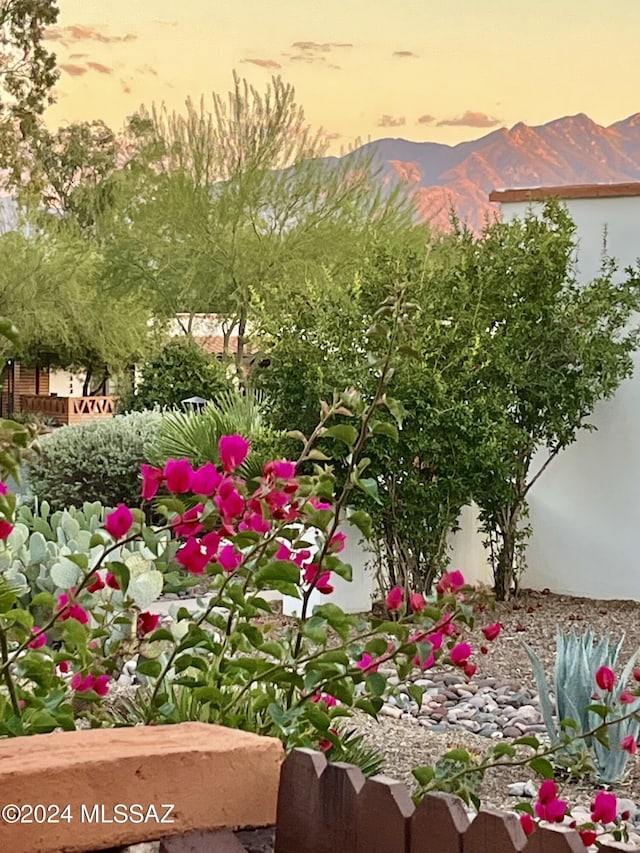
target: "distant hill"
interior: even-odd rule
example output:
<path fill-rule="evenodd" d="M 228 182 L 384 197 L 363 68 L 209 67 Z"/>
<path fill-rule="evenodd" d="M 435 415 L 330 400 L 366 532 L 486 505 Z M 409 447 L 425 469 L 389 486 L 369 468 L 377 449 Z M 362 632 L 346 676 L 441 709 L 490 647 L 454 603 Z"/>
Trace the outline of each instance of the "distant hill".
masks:
<path fill-rule="evenodd" d="M 438 227 L 447 228 L 452 207 L 460 218 L 476 230 L 480 229 L 486 215 L 495 216 L 498 206 L 488 202 L 488 195 L 493 189 L 634 181 L 640 181 L 640 112 L 607 127 L 600 126 L 583 114 L 561 118 L 540 126 L 531 127 L 523 123 L 500 129 L 478 139 L 453 146 L 427 142 L 412 142 L 402 139 L 381 139 L 370 142 L 361 149 L 373 153 L 386 181 L 405 183 L 420 215 Z"/>

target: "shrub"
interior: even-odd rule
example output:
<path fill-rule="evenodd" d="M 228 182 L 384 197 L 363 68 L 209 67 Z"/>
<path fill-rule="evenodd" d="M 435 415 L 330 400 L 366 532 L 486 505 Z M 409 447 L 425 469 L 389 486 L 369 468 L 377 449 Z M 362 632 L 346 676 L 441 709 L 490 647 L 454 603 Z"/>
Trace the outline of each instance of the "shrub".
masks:
<path fill-rule="evenodd" d="M 230 387 L 230 381 L 227 377 L 225 366 L 207 353 L 190 337 L 173 339 L 158 353 L 142 366 L 142 378 L 137 388 L 133 393 L 123 396 L 120 404 L 123 411 L 139 411 L 156 408 L 181 408 L 182 401 L 193 396 L 198 396 L 208 400 L 214 398 L 221 392 Z"/>
<path fill-rule="evenodd" d="M 140 481 L 139 476 L 140 466 L 146 459 L 146 449 L 155 439 L 162 417 L 159 413 L 145 412 L 119 416 L 107 421 L 63 427 L 41 440 L 41 453 L 29 461 L 27 471 L 32 491 L 39 500 L 46 500 L 54 510 L 72 506 L 81 507 L 85 501 L 98 501 L 107 506 L 115 506 L 121 502 L 139 504 Z"/>

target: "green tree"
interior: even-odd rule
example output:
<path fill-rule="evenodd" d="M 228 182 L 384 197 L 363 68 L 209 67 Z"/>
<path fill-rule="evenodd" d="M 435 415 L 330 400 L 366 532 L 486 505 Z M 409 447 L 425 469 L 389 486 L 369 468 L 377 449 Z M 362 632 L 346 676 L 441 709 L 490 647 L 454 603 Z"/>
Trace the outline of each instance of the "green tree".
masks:
<path fill-rule="evenodd" d="M 377 227 L 404 223 L 411 215 L 396 193 L 386 192 L 375 178 L 370 160 L 358 155 L 343 161 L 324 160 L 325 140 L 309 130 L 292 87 L 276 77 L 262 94 L 235 75 L 234 86 L 227 99 L 214 95 L 211 109 L 188 102 L 186 114 L 170 114 L 160 108 L 138 114 L 130 127 L 138 154 L 121 176 L 119 202 L 104 229 L 111 239 L 105 249 L 110 265 L 112 286 L 144 293 L 155 315 L 168 318 L 182 312 L 222 314 L 226 358 L 233 357 L 241 370 L 249 337 L 258 333 L 265 311 L 276 312 L 288 300 L 288 282 L 304 282 L 325 269 L 332 271 L 356 265 L 362 236 Z M 231 352 L 232 335 L 237 343 Z"/>
<path fill-rule="evenodd" d="M 489 225 L 478 240 L 466 232 L 456 235 L 462 261 L 438 275 L 450 297 L 447 313 L 453 320 L 449 359 L 463 379 L 463 394 L 453 404 L 473 412 L 471 437 L 477 452 L 477 464 L 473 470 L 473 496 L 481 509 L 480 518 L 491 547 L 496 595 L 501 599 L 507 597 L 518 575 L 518 552 L 526 538 L 527 495 L 558 453 L 576 440 L 580 429 L 593 429 L 589 419 L 597 402 L 612 396 L 622 381 L 633 372 L 632 354 L 638 348 L 639 330 L 633 317 L 640 307 L 640 276 L 630 269 L 624 282 L 615 282 L 613 265 L 606 263 L 599 278 L 583 286 L 575 278 L 575 226 L 564 207 L 549 201 L 540 217 L 530 211 L 523 219 Z M 547 455 L 538 469 L 532 465 L 539 450 Z"/>
<path fill-rule="evenodd" d="M 23 137 L 27 137 L 33 130 L 35 118 L 40 115 L 48 104 L 52 102 L 51 90 L 58 77 L 55 54 L 44 47 L 45 29 L 57 21 L 59 10 L 57 0 L 1 0 L 0 5 L 0 42 L 2 54 L 0 65 L 0 80 L 4 93 L 0 100 L 0 123 L 7 134 L 11 136 L 16 125 Z"/>

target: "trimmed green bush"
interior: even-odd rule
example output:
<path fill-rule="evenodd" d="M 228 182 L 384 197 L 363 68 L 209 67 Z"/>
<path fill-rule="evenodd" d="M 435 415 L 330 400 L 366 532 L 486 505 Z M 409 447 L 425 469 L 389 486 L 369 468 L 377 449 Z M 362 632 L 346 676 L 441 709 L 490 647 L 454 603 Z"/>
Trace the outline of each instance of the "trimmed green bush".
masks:
<path fill-rule="evenodd" d="M 141 380 L 135 392 L 125 395 L 121 400 L 120 407 L 122 411 L 139 411 L 156 408 L 181 408 L 183 400 L 196 396 L 209 400 L 214 398 L 221 392 L 229 388 L 231 383 L 227 377 L 225 365 L 206 352 L 190 337 L 181 337 L 171 341 L 157 354 L 144 363 L 141 370 Z"/>
<path fill-rule="evenodd" d="M 62 427 L 41 440 L 41 451 L 28 464 L 27 473 L 32 492 L 40 500 L 46 500 L 55 511 L 71 506 L 80 507 L 86 502 L 100 501 L 104 506 L 116 506 L 120 501 L 134 506 L 140 503 L 140 464 L 146 461 L 146 448 L 156 440 L 162 417 L 158 412 L 143 412 L 117 416 L 107 421 Z"/>

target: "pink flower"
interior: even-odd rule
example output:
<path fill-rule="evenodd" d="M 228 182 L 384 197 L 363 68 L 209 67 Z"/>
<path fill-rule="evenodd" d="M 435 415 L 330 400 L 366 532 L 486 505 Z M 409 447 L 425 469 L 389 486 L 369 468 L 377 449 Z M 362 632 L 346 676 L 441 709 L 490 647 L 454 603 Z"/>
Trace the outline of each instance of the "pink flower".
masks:
<path fill-rule="evenodd" d="M 142 497 L 144 501 L 148 501 L 154 498 L 158 491 L 164 479 L 164 474 L 161 469 L 151 466 L 145 463 L 141 465 L 142 483 Z"/>
<path fill-rule="evenodd" d="M 356 666 L 364 672 L 367 673 L 374 673 L 378 671 L 379 663 L 378 665 L 369 653 L 365 652 L 357 663 Z"/>
<path fill-rule="evenodd" d="M 192 574 L 203 574 L 207 565 L 210 563 L 213 558 L 208 549 L 199 540 L 194 537 L 187 540 L 185 544 L 179 549 L 176 555 L 176 561 Z"/>
<path fill-rule="evenodd" d="M 110 535 L 116 540 L 125 536 L 131 528 L 134 522 L 134 518 L 130 509 L 125 504 L 120 503 L 117 508 L 107 515 L 105 521 L 105 528 Z"/>
<path fill-rule="evenodd" d="M 310 701 L 314 703 L 323 703 L 328 708 L 335 707 L 337 704 L 337 699 L 333 696 L 329 694 L 319 692 L 310 697 Z"/>
<path fill-rule="evenodd" d="M 599 688 L 605 691 L 611 691 L 615 685 L 615 673 L 609 667 L 603 666 L 596 671 L 595 678 L 596 682 Z"/>
<path fill-rule="evenodd" d="M 315 497 L 310 497 L 309 502 L 317 511 L 321 511 L 332 510 L 333 506 L 329 503 L 321 500 Z"/>
<path fill-rule="evenodd" d="M 12 524 L 5 519 L 0 519 L 0 540 L 5 541 L 9 536 L 14 528 L 13 524 Z"/>
<path fill-rule="evenodd" d="M 629 690 L 623 690 L 620 695 L 619 698 L 620 703 L 626 705 L 633 704 L 636 700 L 637 697 L 633 695 Z"/>
<path fill-rule="evenodd" d="M 242 563 L 243 555 L 235 549 L 233 545 L 227 544 L 221 550 L 217 558 L 218 563 L 220 564 L 225 572 L 230 573 L 239 567 Z"/>
<path fill-rule="evenodd" d="M 640 682 L 640 667 L 635 667 L 633 670 L 633 677 L 636 681 Z"/>
<path fill-rule="evenodd" d="M 465 675 L 468 679 L 472 678 L 477 670 L 477 665 L 468 662 L 464 664 L 463 670 Z"/>
<path fill-rule="evenodd" d="M 472 652 L 471 647 L 469 643 L 464 642 L 456 645 L 451 649 L 450 656 L 452 663 L 457 666 L 465 666 Z"/>
<path fill-rule="evenodd" d="M 448 572 L 443 575 L 436 586 L 436 589 L 439 594 L 454 593 L 464 586 L 465 582 L 463 575 L 460 571 L 456 570 L 457 571 Z"/>
<path fill-rule="evenodd" d="M 537 816 L 542 820 L 559 823 L 563 820 L 567 810 L 567 802 L 557 799 L 553 799 L 546 802 L 536 802 L 534 808 Z"/>
<path fill-rule="evenodd" d="M 105 674 L 97 676 L 94 680 L 93 687 L 94 692 L 101 696 L 106 696 L 109 691 L 109 676 Z"/>
<path fill-rule="evenodd" d="M 268 533 L 271 529 L 271 522 L 263 517 L 260 513 L 255 512 L 249 514 L 248 518 L 244 523 L 247 529 L 260 534 Z M 242 525 L 239 526 L 242 530 Z"/>
<path fill-rule="evenodd" d="M 154 632 L 157 628 L 160 622 L 160 614 L 153 614 L 149 612 L 143 612 L 138 615 L 137 624 L 137 633 L 141 636 Z"/>
<path fill-rule="evenodd" d="M 424 670 L 430 669 L 435 663 L 435 658 L 433 653 L 421 663 L 419 654 L 413 658 L 413 662 L 414 666 L 418 667 Z"/>
<path fill-rule="evenodd" d="M 542 783 L 538 792 L 538 800 L 544 804 L 548 803 L 557 798 L 557 784 L 552 780 L 544 780 Z"/>
<path fill-rule="evenodd" d="M 531 815 L 527 813 L 524 813 L 519 816 L 520 823 L 523 830 L 527 836 L 531 835 L 535 831 L 536 827 L 535 821 Z"/>
<path fill-rule="evenodd" d="M 0 481 L 0 495 L 5 496 L 6 496 L 8 492 L 8 488 L 6 484 L 4 481 Z"/>
<path fill-rule="evenodd" d="M 334 587 L 329 583 L 330 575 L 330 571 L 321 571 L 319 566 L 314 563 L 306 567 L 304 571 L 304 578 L 305 582 L 311 585 L 322 594 L 330 594 L 334 591 Z M 310 552 L 301 552 L 308 554 Z"/>
<path fill-rule="evenodd" d="M 121 588 L 118 580 L 113 573 L 107 572 L 105 579 L 106 586 L 112 589 L 117 590 Z"/>
<path fill-rule="evenodd" d="M 216 467 L 212 462 L 207 462 L 193 473 L 191 480 L 191 490 L 196 494 L 207 496 L 212 496 L 222 480 L 222 476 Z"/>
<path fill-rule="evenodd" d="M 232 479 L 226 478 L 221 483 L 214 499 L 214 502 L 221 512 L 224 518 L 228 520 L 239 517 L 245 512 L 245 501 L 241 494 L 238 492 Z"/>
<path fill-rule="evenodd" d="M 328 548 L 329 552 L 335 554 L 340 553 L 344 550 L 346 541 L 346 535 L 342 532 L 338 532 L 330 539 Z"/>
<path fill-rule="evenodd" d="M 418 613 L 422 611 L 426 606 L 426 602 L 423 595 L 419 593 L 411 593 L 409 597 L 409 605 L 412 612 Z"/>
<path fill-rule="evenodd" d="M 404 594 L 402 588 L 399 586 L 395 586 L 388 592 L 386 599 L 386 605 L 389 611 L 398 611 L 402 606 L 404 598 Z"/>
<path fill-rule="evenodd" d="M 177 537 L 181 537 L 194 536 L 200 533 L 204 529 L 204 525 L 200 521 L 200 517 L 204 510 L 204 505 L 200 503 L 183 513 L 182 515 L 174 525 L 174 532 Z"/>
<path fill-rule="evenodd" d="M 220 460 L 225 471 L 228 473 L 234 470 L 243 463 L 247 456 L 249 451 L 250 442 L 237 433 L 232 435 L 222 436 L 219 441 L 218 450 Z"/>
<path fill-rule="evenodd" d="M 611 823 L 616 820 L 617 812 L 617 799 L 615 795 L 604 791 L 600 791 L 596 794 L 594 802 L 591 805 L 591 817 L 593 822 L 605 824 Z"/>
<path fill-rule="evenodd" d="M 166 484 L 169 491 L 176 494 L 182 494 L 190 491 L 192 478 L 194 473 L 193 469 L 188 459 L 181 458 L 176 460 L 172 459 L 167 460 L 163 472 L 166 479 Z"/>
<path fill-rule="evenodd" d="M 87 591 L 91 593 L 95 593 L 105 588 L 105 584 L 101 576 L 97 572 L 93 578 L 92 582 L 87 586 Z"/>
<path fill-rule="evenodd" d="M 630 735 L 622 739 L 620 744 L 621 748 L 626 751 L 631 755 L 635 755 L 638 748 L 636 738 Z"/>
<path fill-rule="evenodd" d="M 71 680 L 71 686 L 74 691 L 79 692 L 85 692 L 91 690 L 95 682 L 95 678 L 91 675 L 84 676 L 79 672 L 74 674 Z"/>
<path fill-rule="evenodd" d="M 68 660 L 61 660 L 57 665 L 57 669 L 58 669 L 60 673 L 68 673 L 70 668 L 70 665 Z"/>
<path fill-rule="evenodd" d="M 499 635 L 503 627 L 501 623 L 497 623 L 489 625 L 482 628 L 482 632 L 485 638 L 489 641 L 494 641 Z"/>
<path fill-rule="evenodd" d="M 596 830 L 587 829 L 582 830 L 578 830 L 581 839 L 585 847 L 589 847 L 595 844 L 598 836 Z"/>
<path fill-rule="evenodd" d="M 42 630 L 37 626 L 33 626 L 31 630 L 32 630 L 32 634 L 36 634 L 39 636 L 33 637 L 35 638 L 28 643 L 29 648 L 37 649 L 42 647 L 47 644 L 47 638 L 45 633 L 38 633 Z"/>
<path fill-rule="evenodd" d="M 89 620 L 89 614 L 79 605 L 71 600 L 70 594 L 75 594 L 75 590 L 70 590 L 69 594 L 63 593 L 58 596 L 58 615 L 61 622 L 71 618 L 83 624 L 87 624 Z"/>
<path fill-rule="evenodd" d="M 295 476 L 296 470 L 296 465 L 294 462 L 287 460 L 275 460 L 268 463 L 264 466 L 264 472 L 266 476 L 273 475 L 276 479 L 289 480 Z"/>

